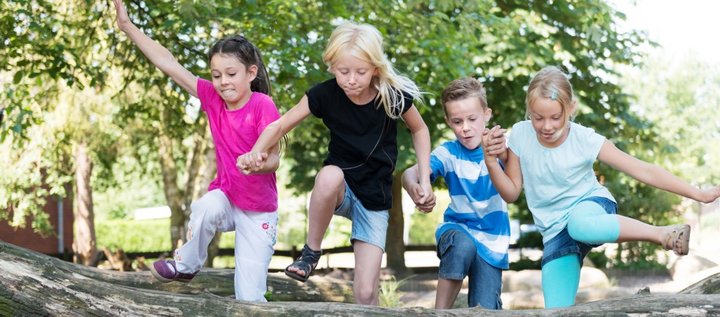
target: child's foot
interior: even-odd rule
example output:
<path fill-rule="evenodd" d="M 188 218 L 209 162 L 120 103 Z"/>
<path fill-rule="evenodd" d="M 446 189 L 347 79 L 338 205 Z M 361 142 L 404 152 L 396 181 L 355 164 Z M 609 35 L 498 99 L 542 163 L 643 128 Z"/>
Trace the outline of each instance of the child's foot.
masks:
<path fill-rule="evenodd" d="M 189 273 L 183 273 L 178 271 L 174 260 L 156 260 L 150 267 L 151 272 L 154 277 L 160 281 L 165 283 L 175 281 L 184 282 L 186 283 L 191 281 L 195 276 L 199 272 Z"/>
<path fill-rule="evenodd" d="M 285 274 L 290 277 L 299 281 L 305 282 L 314 270 L 317 265 L 321 255 L 321 251 L 315 251 L 309 248 L 310 247 L 306 244 L 303 249 L 301 255 L 290 265 L 285 269 Z M 295 270 L 290 270 L 291 268 L 295 268 Z"/>
<path fill-rule="evenodd" d="M 675 254 L 680 255 L 687 255 L 689 251 L 690 226 L 686 224 L 684 225 L 679 225 L 671 226 L 670 229 L 666 234 L 663 245 L 666 250 L 673 250 Z"/>

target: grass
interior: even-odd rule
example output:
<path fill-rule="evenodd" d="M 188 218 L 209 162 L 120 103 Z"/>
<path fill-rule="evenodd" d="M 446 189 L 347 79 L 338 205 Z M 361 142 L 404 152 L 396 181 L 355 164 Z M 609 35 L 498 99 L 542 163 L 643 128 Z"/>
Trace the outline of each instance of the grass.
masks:
<path fill-rule="evenodd" d="M 396 280 L 395 276 L 391 276 L 388 280 L 380 282 L 379 305 L 382 307 L 394 308 L 403 306 L 403 302 L 401 300 L 402 295 L 399 290 L 407 281 L 411 276 L 405 278 L 399 281 Z"/>

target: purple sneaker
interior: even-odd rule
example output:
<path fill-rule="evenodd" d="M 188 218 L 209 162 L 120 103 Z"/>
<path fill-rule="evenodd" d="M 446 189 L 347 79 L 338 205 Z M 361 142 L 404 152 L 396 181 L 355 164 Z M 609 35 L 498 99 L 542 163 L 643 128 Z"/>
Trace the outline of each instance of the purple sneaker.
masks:
<path fill-rule="evenodd" d="M 154 262 L 150 268 L 152 275 L 158 280 L 164 283 L 176 281 L 187 283 L 191 281 L 195 276 L 199 272 L 189 273 L 183 273 L 178 271 L 174 260 L 158 260 Z"/>

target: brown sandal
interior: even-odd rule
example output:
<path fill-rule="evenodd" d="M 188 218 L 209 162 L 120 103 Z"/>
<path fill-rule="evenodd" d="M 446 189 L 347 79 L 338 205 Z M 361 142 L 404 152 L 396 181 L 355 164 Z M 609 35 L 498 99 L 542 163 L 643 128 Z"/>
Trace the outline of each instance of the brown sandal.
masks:
<path fill-rule="evenodd" d="M 673 226 L 672 230 L 666 237 L 665 241 L 663 245 L 666 250 L 673 250 L 675 254 L 680 255 L 687 255 L 689 251 L 689 245 L 690 233 L 691 229 L 689 225 L 685 224 L 686 225 L 677 225 Z"/>

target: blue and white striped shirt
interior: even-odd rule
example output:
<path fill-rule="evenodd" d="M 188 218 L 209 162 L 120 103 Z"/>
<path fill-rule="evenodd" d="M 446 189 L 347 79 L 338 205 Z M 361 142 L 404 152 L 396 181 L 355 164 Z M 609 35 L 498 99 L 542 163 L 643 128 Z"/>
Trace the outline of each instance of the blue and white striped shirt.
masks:
<path fill-rule="evenodd" d="M 510 238 L 509 218 L 506 204 L 500 196 L 492 183 L 485 163 L 482 148 L 469 150 L 456 140 L 445 142 L 432 151 L 430 160 L 431 176 L 432 182 L 441 175 L 445 180 L 448 186 L 451 201 L 444 215 L 444 222 L 439 225 L 435 235 L 438 241 L 443 233 L 451 229 L 462 230 L 474 238 L 478 255 L 491 265 L 501 269 L 509 268 L 508 249 Z"/>

